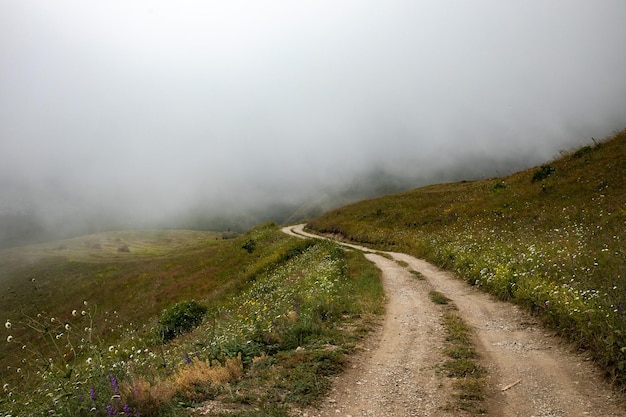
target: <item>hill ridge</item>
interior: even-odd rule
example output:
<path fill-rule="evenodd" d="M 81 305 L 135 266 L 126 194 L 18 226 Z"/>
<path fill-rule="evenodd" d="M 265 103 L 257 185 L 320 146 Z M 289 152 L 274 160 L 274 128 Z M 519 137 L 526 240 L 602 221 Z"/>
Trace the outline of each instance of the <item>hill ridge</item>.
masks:
<path fill-rule="evenodd" d="M 626 380 L 626 336 L 626 232 L 626 129 L 606 139 L 580 148 L 539 166 L 503 177 L 477 181 L 437 184 L 340 207 L 310 221 L 307 227 L 321 233 L 331 233 L 350 241 L 386 250 L 401 251 L 423 258 L 456 273 L 470 283 L 503 299 L 523 305 L 582 348 L 588 350 L 610 379 L 624 386 Z"/>

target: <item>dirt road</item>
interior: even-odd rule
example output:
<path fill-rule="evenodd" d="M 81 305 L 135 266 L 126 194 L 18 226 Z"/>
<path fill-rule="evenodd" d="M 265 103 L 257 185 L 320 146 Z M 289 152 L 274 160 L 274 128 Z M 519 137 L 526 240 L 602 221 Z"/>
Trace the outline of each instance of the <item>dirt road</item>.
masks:
<path fill-rule="evenodd" d="M 574 352 L 560 339 L 537 323 L 534 319 L 514 305 L 497 301 L 433 265 L 405 254 L 388 252 L 391 260 L 368 249 L 354 245 L 346 245 L 366 252 L 366 257 L 380 268 L 387 301 L 387 310 L 380 329 L 367 341 L 364 351 L 353 358 L 351 368 L 335 381 L 333 390 L 319 409 L 302 411 L 304 416 L 453 416 L 460 413 L 446 408 L 455 394 L 448 379 L 436 369 L 445 360 L 442 351 L 444 334 L 441 324 L 442 308 L 429 300 L 428 292 L 433 289 L 445 294 L 458 308 L 460 315 L 474 331 L 477 349 L 489 374 L 488 397 L 484 404 L 489 416 L 559 417 L 572 416 L 626 416 L 626 407 L 623 396 L 612 391 L 585 355 Z M 320 237 L 303 232 L 303 225 L 284 228 L 283 232 L 299 236 Z M 419 271 L 427 279 L 418 281 L 409 270 Z"/>

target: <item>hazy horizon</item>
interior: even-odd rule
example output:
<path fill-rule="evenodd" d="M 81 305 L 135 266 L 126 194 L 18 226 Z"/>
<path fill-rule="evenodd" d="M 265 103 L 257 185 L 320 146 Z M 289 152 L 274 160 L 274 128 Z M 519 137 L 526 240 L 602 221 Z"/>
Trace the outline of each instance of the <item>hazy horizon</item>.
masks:
<path fill-rule="evenodd" d="M 626 127 L 626 25 L 626 3 L 621 0 L 497 1 L 460 1 L 366 0 L 299 2 L 279 1 L 111 1 L 101 2 L 24 0 L 0 2 L 0 218 L 7 222 L 25 211 L 49 230 L 86 228 L 96 220 L 105 224 L 176 225 L 205 214 L 244 216 L 277 207 L 294 207 L 328 194 L 342 193 L 366 178 L 381 177 L 400 186 L 502 175 L 533 165 Z"/>

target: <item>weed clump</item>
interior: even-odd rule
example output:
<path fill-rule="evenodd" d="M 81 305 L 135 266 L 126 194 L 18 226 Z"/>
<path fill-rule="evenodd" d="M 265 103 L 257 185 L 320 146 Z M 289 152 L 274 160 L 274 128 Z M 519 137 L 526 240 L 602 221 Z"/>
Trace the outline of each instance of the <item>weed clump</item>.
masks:
<path fill-rule="evenodd" d="M 425 280 L 425 279 L 424 275 L 417 271 L 413 270 L 409 270 L 409 271 L 416 279 L 421 280 Z"/>
<path fill-rule="evenodd" d="M 433 290 L 434 291 L 430 291 L 429 295 L 432 302 L 436 304 L 445 305 L 446 305 L 451 301 L 448 297 L 441 293 Z"/>

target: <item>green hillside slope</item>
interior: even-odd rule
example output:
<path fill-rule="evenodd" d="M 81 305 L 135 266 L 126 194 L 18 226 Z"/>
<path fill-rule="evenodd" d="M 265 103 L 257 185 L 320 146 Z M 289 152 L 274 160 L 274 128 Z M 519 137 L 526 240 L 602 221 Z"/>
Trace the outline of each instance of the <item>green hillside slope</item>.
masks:
<path fill-rule="evenodd" d="M 136 231 L 110 232 L 50 243 L 0 251 L 2 343 L 0 349 L 0 415 L 110 416 L 115 415 L 168 416 L 190 415 L 192 407 L 206 400 L 216 400 L 239 415 L 288 416 L 290 407 L 309 404 L 330 387 L 330 377 L 341 370 L 346 355 L 371 326 L 368 318 L 381 314 L 383 294 L 377 271 L 360 253 L 345 253 L 333 243 L 289 237 L 270 222 L 238 236 L 192 231 Z"/>
<path fill-rule="evenodd" d="M 626 130 L 606 139 L 578 149 L 544 165 L 505 177 L 481 181 L 434 185 L 341 207 L 309 222 L 308 227 L 319 232 L 333 234 L 348 240 L 389 250 L 404 251 L 427 259 L 454 271 L 468 282 L 500 297 L 526 306 L 539 315 L 549 324 L 590 352 L 611 379 L 626 387 Z"/>

